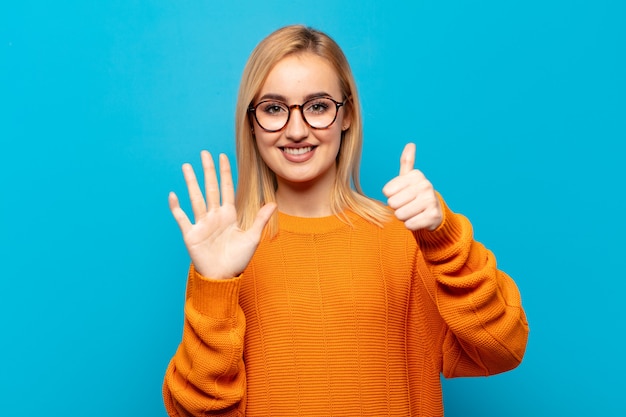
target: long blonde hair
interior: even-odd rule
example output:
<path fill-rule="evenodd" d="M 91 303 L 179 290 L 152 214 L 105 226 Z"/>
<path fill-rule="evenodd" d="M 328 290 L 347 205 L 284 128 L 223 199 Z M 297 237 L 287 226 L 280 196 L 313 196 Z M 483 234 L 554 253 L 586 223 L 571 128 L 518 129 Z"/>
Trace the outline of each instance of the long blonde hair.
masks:
<path fill-rule="evenodd" d="M 244 230 L 250 227 L 259 209 L 266 203 L 275 201 L 276 177 L 262 159 L 257 147 L 248 110 L 273 67 L 282 59 L 290 55 L 307 52 L 315 54 L 327 60 L 337 73 L 344 98 L 348 98 L 345 109 L 351 117 L 351 124 L 348 130 L 342 133 L 342 139 L 337 159 L 337 174 L 330 202 L 333 213 L 347 220 L 343 213 L 344 209 L 349 209 L 364 218 L 378 225 L 382 225 L 388 217 L 389 211 L 380 203 L 365 196 L 359 182 L 359 169 L 362 147 L 362 124 L 361 111 L 356 86 L 348 61 L 339 46 L 327 35 L 317 30 L 300 25 L 292 25 L 277 30 L 260 42 L 251 54 L 243 72 L 236 109 L 236 124 L 235 128 L 237 161 L 239 171 L 236 203 L 240 225 Z M 277 232 L 278 228 L 276 213 L 268 225 L 267 231 L 271 237 Z"/>

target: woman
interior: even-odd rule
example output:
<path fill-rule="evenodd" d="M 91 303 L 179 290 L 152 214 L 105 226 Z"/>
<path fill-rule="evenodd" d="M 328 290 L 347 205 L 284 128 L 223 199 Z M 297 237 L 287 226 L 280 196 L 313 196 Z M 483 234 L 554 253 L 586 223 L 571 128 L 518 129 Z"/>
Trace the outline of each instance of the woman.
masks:
<path fill-rule="evenodd" d="M 400 158 L 400 174 L 384 186 L 388 207 L 365 197 L 359 188 L 358 169 L 362 140 L 359 102 L 353 77 L 342 50 L 326 34 L 301 26 L 289 26 L 272 33 L 255 48 L 244 70 L 238 101 L 236 134 L 239 175 L 236 199 L 229 162 L 224 154 L 219 157 L 220 182 L 211 154 L 202 151 L 206 201 L 190 164 L 182 166 L 196 223 L 183 212 L 175 194 L 170 194 L 170 208 L 179 226 L 192 261 L 188 279 L 183 339 L 165 374 L 164 391 L 165 406 L 170 416 L 207 415 L 238 416 L 414 415 L 441 416 L 443 412 L 440 377 L 488 375 L 512 369 L 520 363 L 525 350 L 528 328 L 516 285 L 507 275 L 497 269 L 493 254 L 473 239 L 469 220 L 451 211 L 421 172 L 413 168 L 415 145 L 407 144 Z"/>

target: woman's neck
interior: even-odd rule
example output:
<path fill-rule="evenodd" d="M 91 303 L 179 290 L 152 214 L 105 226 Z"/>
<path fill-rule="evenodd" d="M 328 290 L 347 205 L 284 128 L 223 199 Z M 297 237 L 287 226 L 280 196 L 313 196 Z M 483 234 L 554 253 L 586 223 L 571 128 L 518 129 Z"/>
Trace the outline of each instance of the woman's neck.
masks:
<path fill-rule="evenodd" d="M 299 217 L 322 217 L 329 216 L 333 214 L 331 206 L 331 195 L 334 184 L 326 184 L 318 182 L 308 183 L 286 183 L 280 181 L 276 193 L 276 200 L 280 211 L 286 214 Z"/>

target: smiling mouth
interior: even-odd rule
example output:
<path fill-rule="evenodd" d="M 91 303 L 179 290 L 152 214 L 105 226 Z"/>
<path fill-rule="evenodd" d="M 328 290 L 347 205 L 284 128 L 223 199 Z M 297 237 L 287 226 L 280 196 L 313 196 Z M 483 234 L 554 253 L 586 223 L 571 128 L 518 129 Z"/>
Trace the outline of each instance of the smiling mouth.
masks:
<path fill-rule="evenodd" d="M 315 148 L 312 146 L 308 146 L 304 147 L 297 148 L 289 147 L 282 147 L 281 150 L 285 153 L 292 155 L 301 155 L 309 152 L 313 150 Z"/>

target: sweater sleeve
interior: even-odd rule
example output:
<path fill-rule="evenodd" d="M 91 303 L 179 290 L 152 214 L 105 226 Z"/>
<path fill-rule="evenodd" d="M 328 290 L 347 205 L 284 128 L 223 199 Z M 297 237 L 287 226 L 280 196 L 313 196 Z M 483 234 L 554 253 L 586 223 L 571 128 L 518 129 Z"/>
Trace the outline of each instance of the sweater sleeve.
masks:
<path fill-rule="evenodd" d="M 225 280 L 214 280 L 203 277 L 195 271 L 192 264 L 189 273 L 186 297 L 182 341 L 170 362 L 166 372 L 163 387 L 163 397 L 166 409 L 170 416 L 204 416 L 208 414 L 218 416 L 243 416 L 245 408 L 245 396 L 246 378 L 243 357 L 243 348 L 245 328 L 245 317 L 238 303 L 240 284 L 240 278 Z"/>
<path fill-rule="evenodd" d="M 435 303 L 447 327 L 442 342 L 443 375 L 447 377 L 492 375 L 515 368 L 521 361 L 525 351 L 529 329 L 516 284 L 507 274 L 497 269 L 495 256 L 481 244 L 474 240 L 472 227 L 467 218 L 451 211 L 441 198 L 445 218 L 439 228 L 431 232 L 423 230 L 414 233 L 424 255 L 424 259 L 435 280 L 434 291 Z"/>

